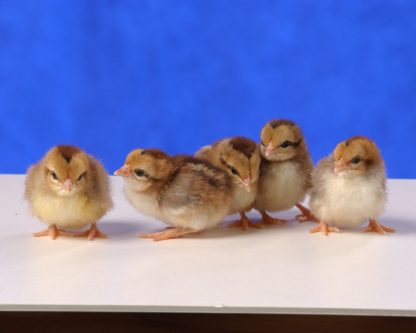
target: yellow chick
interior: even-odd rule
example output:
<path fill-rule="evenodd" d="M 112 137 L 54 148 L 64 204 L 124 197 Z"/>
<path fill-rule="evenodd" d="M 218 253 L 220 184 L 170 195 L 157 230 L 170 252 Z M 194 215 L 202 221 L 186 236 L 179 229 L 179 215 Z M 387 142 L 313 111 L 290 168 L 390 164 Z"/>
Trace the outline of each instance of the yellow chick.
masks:
<path fill-rule="evenodd" d="M 136 149 L 128 154 L 124 165 L 113 174 L 123 176 L 125 181 L 124 191 L 127 198 L 130 202 L 139 212 L 156 218 L 171 226 L 161 232 L 142 234 L 142 238 L 151 238 L 156 241 L 177 238 L 217 226 L 228 213 L 231 202 L 231 178 L 222 170 L 205 161 L 191 157 L 183 156 L 171 157 L 158 149 Z"/>
<path fill-rule="evenodd" d="M 331 232 L 339 232 L 338 226 L 354 227 L 369 219 L 369 225 L 361 231 L 368 232 L 377 232 L 383 234 L 396 231 L 394 229 L 383 226 L 377 222 L 377 218 L 381 215 L 384 209 L 386 200 L 386 173 L 383 159 L 375 143 L 365 136 L 356 136 L 338 144 L 332 154 L 320 161 L 317 167 L 312 174 L 312 190 L 310 200 L 311 211 L 320 221 L 319 225 L 311 229 L 311 233 L 320 232 L 326 235 Z"/>
<path fill-rule="evenodd" d="M 97 228 L 96 222 L 112 208 L 112 202 L 109 192 L 109 178 L 104 168 L 98 161 L 75 146 L 61 145 L 51 148 L 42 160 L 29 168 L 26 179 L 25 197 L 28 201 L 31 212 L 42 221 L 49 225 L 48 229 L 34 234 L 35 237 L 48 236 L 55 240 L 58 235 L 79 237 L 86 236 L 90 241 L 95 237 L 106 238 L 108 237 Z M 82 228 L 90 223 L 90 228 L 84 232 L 69 232 L 68 229 Z"/>
<path fill-rule="evenodd" d="M 259 169 L 261 156 L 259 148 L 255 142 L 249 139 L 242 137 L 235 137 L 221 140 L 216 142 L 212 145 L 201 148 L 195 155 L 196 157 L 206 159 L 216 166 L 225 170 L 233 181 L 232 192 L 232 205 L 231 203 L 229 214 L 240 213 L 240 219 L 229 226 L 237 226 L 241 227 L 246 231 L 249 226 L 256 227 L 258 226 L 250 221 L 246 216 L 246 212 L 252 209 L 257 193 Z"/>
<path fill-rule="evenodd" d="M 310 178 L 313 166 L 301 129 L 294 122 L 287 120 L 272 120 L 265 125 L 261 132 L 261 141 L 260 150 L 262 158 L 260 167 L 260 171 L 258 191 L 255 207 L 262 215 L 262 219 L 261 224 L 280 224 L 288 221 L 269 216 L 265 211 L 281 211 L 289 209 L 295 206 L 302 212 L 295 217 L 301 222 L 308 220 L 316 220 L 307 208 L 300 204 L 310 188 L 311 184 Z"/>

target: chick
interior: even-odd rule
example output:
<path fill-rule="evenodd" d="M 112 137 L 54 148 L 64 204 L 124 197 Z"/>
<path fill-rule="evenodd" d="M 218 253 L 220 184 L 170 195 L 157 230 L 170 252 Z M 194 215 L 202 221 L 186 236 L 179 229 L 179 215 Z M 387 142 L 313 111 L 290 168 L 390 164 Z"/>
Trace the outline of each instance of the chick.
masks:
<path fill-rule="evenodd" d="M 258 191 L 255 207 L 262 215 L 262 219 L 261 224 L 280 224 L 287 221 L 277 218 L 273 218 L 266 213 L 266 211 L 281 211 L 289 209 L 295 206 L 302 212 L 295 217 L 301 222 L 308 220 L 316 220 L 307 208 L 300 204 L 304 198 L 311 185 L 310 178 L 313 166 L 311 159 L 309 155 L 301 129 L 294 122 L 287 120 L 272 120 L 264 126 L 261 132 L 261 141 L 260 150 L 262 158 L 260 167 L 260 171 Z"/>
<path fill-rule="evenodd" d="M 61 145 L 51 148 L 42 160 L 29 168 L 26 179 L 25 190 L 25 197 L 28 201 L 31 212 L 42 221 L 49 225 L 48 229 L 34 234 L 34 237 L 49 236 L 54 240 L 58 235 L 67 236 L 86 236 L 90 241 L 95 237 L 106 238 L 108 237 L 97 228 L 96 222 L 112 208 L 112 202 L 109 192 L 109 180 L 106 171 L 98 161 L 75 146 Z M 90 223 L 90 228 L 84 232 L 71 232 L 64 230 L 84 227 Z"/>
<path fill-rule="evenodd" d="M 256 227 L 258 226 L 250 221 L 246 216 L 246 212 L 252 209 L 257 193 L 258 178 L 260 162 L 260 153 L 259 148 L 254 141 L 248 139 L 243 137 L 235 137 L 218 141 L 211 146 L 206 146 L 200 149 L 194 156 L 205 159 L 227 172 L 232 180 L 232 205 L 231 203 L 229 214 L 240 213 L 240 219 L 229 226 L 237 226 L 242 227 L 246 231 L 249 226 Z"/>
<path fill-rule="evenodd" d="M 369 219 L 369 225 L 361 231 L 368 232 L 377 232 L 383 234 L 396 231 L 391 228 L 385 227 L 377 223 L 377 219 L 383 212 L 386 200 L 386 175 L 384 163 L 378 148 L 374 142 L 363 136 L 356 136 L 338 144 L 332 154 L 320 161 L 317 167 L 312 174 L 312 190 L 310 199 L 311 211 L 320 221 L 319 225 L 311 229 L 311 233 L 320 232 L 326 235 L 330 232 L 339 232 L 338 227 L 343 226 L 354 227 Z"/>
<path fill-rule="evenodd" d="M 113 174 L 123 176 L 125 181 L 124 191 L 128 200 L 136 209 L 142 213 L 156 218 L 171 226 L 161 232 L 142 234 L 142 238 L 151 238 L 156 241 L 177 238 L 216 226 L 228 214 L 231 201 L 231 179 L 224 171 L 203 160 L 185 156 L 171 157 L 158 149 L 136 149 L 128 154 L 124 165 Z"/>

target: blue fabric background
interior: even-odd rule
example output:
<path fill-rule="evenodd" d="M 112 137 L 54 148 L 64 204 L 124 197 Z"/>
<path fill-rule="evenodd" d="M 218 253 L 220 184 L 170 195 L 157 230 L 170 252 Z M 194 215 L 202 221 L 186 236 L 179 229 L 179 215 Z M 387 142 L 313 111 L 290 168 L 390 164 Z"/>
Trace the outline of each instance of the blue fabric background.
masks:
<path fill-rule="evenodd" d="M 24 173 L 29 164 L 38 160 L 49 147 L 58 143 L 72 143 L 82 147 L 100 159 L 110 172 L 121 165 L 128 151 L 136 147 L 159 147 L 171 153 L 192 153 L 201 146 L 226 136 L 243 135 L 258 140 L 260 128 L 270 119 L 283 117 L 295 120 L 302 126 L 314 160 L 329 154 L 338 142 L 352 135 L 365 134 L 376 140 L 386 159 L 389 176 L 399 178 L 416 177 L 416 5 L 416 1 L 384 0 L 299 0 L 295 1 L 235 0 L 144 0 L 138 1 L 48 0 L 0 0 L 0 173 Z"/>

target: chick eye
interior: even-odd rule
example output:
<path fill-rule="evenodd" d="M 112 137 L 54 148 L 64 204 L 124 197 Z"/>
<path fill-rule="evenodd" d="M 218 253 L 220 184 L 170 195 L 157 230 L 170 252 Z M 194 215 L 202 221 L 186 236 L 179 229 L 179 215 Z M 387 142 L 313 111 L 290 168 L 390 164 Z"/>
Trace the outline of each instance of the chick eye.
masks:
<path fill-rule="evenodd" d="M 231 171 L 233 175 L 239 175 L 239 174 L 236 168 L 231 166 L 229 166 L 230 170 Z"/>
<path fill-rule="evenodd" d="M 58 180 L 58 178 L 55 172 L 54 171 L 50 171 L 52 172 L 50 173 L 52 178 L 55 180 Z"/>
<path fill-rule="evenodd" d="M 285 148 L 289 147 L 289 145 L 290 147 L 292 143 L 288 140 L 284 141 L 280 146 L 280 147 Z"/>
<path fill-rule="evenodd" d="M 145 175 L 145 174 L 144 170 L 140 169 L 136 169 L 134 172 L 137 177 L 144 177 Z"/>
<path fill-rule="evenodd" d="M 85 172 L 81 174 L 76 180 L 76 182 L 78 182 L 85 176 Z"/>
<path fill-rule="evenodd" d="M 352 162 L 350 163 L 357 164 L 361 162 L 361 158 L 357 156 L 355 157 L 350 161 Z"/>

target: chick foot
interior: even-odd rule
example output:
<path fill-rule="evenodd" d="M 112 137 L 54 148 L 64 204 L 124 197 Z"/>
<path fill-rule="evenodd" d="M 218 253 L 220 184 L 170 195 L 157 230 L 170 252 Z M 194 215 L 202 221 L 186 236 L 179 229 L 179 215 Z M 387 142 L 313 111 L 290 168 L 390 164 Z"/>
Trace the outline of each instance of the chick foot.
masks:
<path fill-rule="evenodd" d="M 334 232 L 338 233 L 341 231 L 336 227 L 330 226 L 326 223 L 322 221 L 321 221 L 318 226 L 315 227 L 310 230 L 310 234 L 311 233 L 323 232 L 321 233 L 327 236 L 330 232 Z"/>
<path fill-rule="evenodd" d="M 50 225 L 46 230 L 39 232 L 34 233 L 33 236 L 34 237 L 38 237 L 49 236 L 54 240 L 59 236 L 64 236 L 71 237 L 78 236 L 78 233 L 73 233 L 62 230 L 56 227 L 56 225 Z"/>
<path fill-rule="evenodd" d="M 262 218 L 258 224 L 260 226 L 264 225 L 268 225 L 272 224 L 279 225 L 287 223 L 287 220 L 276 218 L 274 218 L 269 215 L 265 212 L 264 211 L 260 211 Z"/>
<path fill-rule="evenodd" d="M 94 238 L 98 238 L 107 239 L 108 237 L 108 235 L 100 231 L 97 226 L 96 223 L 92 223 L 89 229 L 84 232 L 76 234 L 73 234 L 74 237 L 87 237 L 89 241 L 93 240 Z"/>
<path fill-rule="evenodd" d="M 239 227 L 245 231 L 249 229 L 250 227 L 253 228 L 261 228 L 261 226 L 262 225 L 251 222 L 244 213 L 240 213 L 240 219 L 231 223 L 228 227 Z"/>
<path fill-rule="evenodd" d="M 320 221 L 312 214 L 310 210 L 301 204 L 299 203 L 295 204 L 295 205 L 301 212 L 301 214 L 296 215 L 295 219 L 296 218 L 300 223 L 302 223 L 307 221 L 318 222 Z"/>
<path fill-rule="evenodd" d="M 140 234 L 140 238 L 152 238 L 154 242 L 155 241 L 159 241 L 177 238 L 180 238 L 188 234 L 197 233 L 199 232 L 191 229 L 172 228 L 168 228 L 164 230 L 160 232 L 152 233 L 148 233 Z"/>
<path fill-rule="evenodd" d="M 369 225 L 361 230 L 363 232 L 376 232 L 384 235 L 387 233 L 391 233 L 395 232 L 395 229 L 383 226 L 384 225 L 379 224 L 376 220 L 370 219 L 369 221 Z"/>

